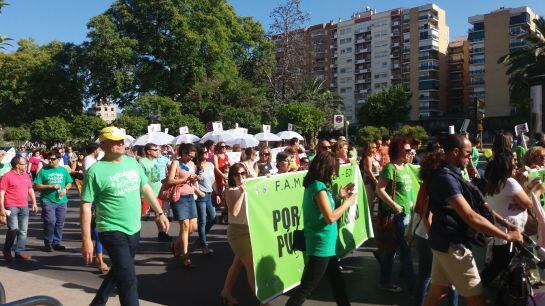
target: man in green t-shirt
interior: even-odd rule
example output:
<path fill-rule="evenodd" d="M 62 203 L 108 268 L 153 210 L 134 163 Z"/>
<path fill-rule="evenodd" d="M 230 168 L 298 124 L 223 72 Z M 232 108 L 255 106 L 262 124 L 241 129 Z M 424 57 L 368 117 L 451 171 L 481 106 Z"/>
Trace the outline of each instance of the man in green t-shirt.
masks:
<path fill-rule="evenodd" d="M 73 181 L 67 169 L 60 165 L 61 155 L 59 151 L 55 150 L 47 153 L 45 158 L 50 162 L 38 172 L 34 181 L 35 185 L 35 190 L 40 191 L 41 195 L 44 242 L 46 252 L 52 252 L 53 249 L 59 251 L 63 251 L 67 248 L 61 244 L 63 230 L 66 214 L 68 199 L 67 192 L 71 187 Z"/>
<path fill-rule="evenodd" d="M 158 196 L 161 186 L 160 176 L 158 164 L 158 158 L 161 154 L 161 150 L 155 143 L 149 143 L 144 146 L 145 157 L 140 159 L 139 164 L 143 167 L 144 172 L 148 179 L 148 183 L 152 189 L 156 197 Z M 162 229 L 160 223 L 156 220 L 158 231 L 158 241 L 166 242 L 171 241 L 171 237 L 166 233 Z M 141 216 L 147 216 L 149 212 L 150 208 L 148 201 L 144 198 L 141 199 L 142 204 L 141 209 Z M 163 208 L 163 202 L 158 198 L 159 205 Z"/>
<path fill-rule="evenodd" d="M 91 264 L 93 257 L 93 244 L 90 231 L 91 225 L 91 203 L 94 202 L 96 209 L 96 223 L 99 233 L 99 238 L 104 247 L 108 252 L 112 263 L 110 271 L 104 280 L 90 305 L 105 305 L 113 290 L 116 285 L 121 305 L 138 305 L 138 291 L 137 280 L 134 267 L 134 257 L 139 240 L 141 224 L 140 222 L 141 194 L 147 199 L 164 231 L 168 233 L 169 223 L 160 206 L 153 190 L 148 183 L 148 179 L 141 166 L 132 158 L 125 156 L 125 132 L 113 126 L 102 129 L 99 136 L 100 146 L 104 153 L 104 157 L 90 167 L 84 178 L 84 184 L 81 197 L 80 222 L 82 234 L 82 254 L 87 264 Z"/>

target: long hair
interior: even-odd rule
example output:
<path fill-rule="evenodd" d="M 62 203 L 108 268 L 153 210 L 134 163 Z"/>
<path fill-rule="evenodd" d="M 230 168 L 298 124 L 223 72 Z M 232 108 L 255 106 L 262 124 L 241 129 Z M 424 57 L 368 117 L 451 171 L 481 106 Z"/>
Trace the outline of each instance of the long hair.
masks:
<path fill-rule="evenodd" d="M 198 145 L 196 148 L 196 165 L 198 172 L 201 172 L 203 170 L 202 167 L 202 162 L 208 160 L 208 154 L 204 152 L 207 152 L 207 148 L 203 145 Z"/>
<path fill-rule="evenodd" d="M 316 180 L 320 181 L 327 185 L 332 183 L 333 176 L 338 175 L 339 171 L 339 162 L 334 153 L 329 151 L 323 151 L 316 155 L 309 166 L 308 172 L 305 177 L 303 183 L 303 187 L 309 187 L 310 183 Z"/>
<path fill-rule="evenodd" d="M 241 161 L 244 162 L 250 160 L 252 156 L 254 156 L 256 151 L 255 150 L 254 148 L 250 147 L 249 147 L 242 151 L 241 156 Z"/>
<path fill-rule="evenodd" d="M 403 149 L 406 144 L 410 144 L 410 138 L 405 136 L 399 135 L 397 135 L 392 139 L 388 149 L 388 153 L 391 161 L 394 161 L 398 159 L 404 154 Z"/>
<path fill-rule="evenodd" d="M 497 134 L 494 138 L 491 151 L 495 154 L 505 150 L 511 150 L 512 142 L 512 136 L 508 134 L 504 133 L 500 133 L 502 134 Z"/>
<path fill-rule="evenodd" d="M 490 196 L 499 193 L 504 186 L 508 178 L 512 176 L 513 168 L 514 170 L 513 160 L 513 156 L 512 152 L 505 150 L 497 152 L 487 165 L 485 171 L 485 176 L 487 183 L 485 189 L 486 194 Z"/>
<path fill-rule="evenodd" d="M 236 185 L 236 183 L 234 177 L 237 175 L 240 168 L 246 170 L 245 166 L 241 163 L 236 163 L 230 167 L 228 173 L 228 186 L 232 188 L 238 187 Z"/>

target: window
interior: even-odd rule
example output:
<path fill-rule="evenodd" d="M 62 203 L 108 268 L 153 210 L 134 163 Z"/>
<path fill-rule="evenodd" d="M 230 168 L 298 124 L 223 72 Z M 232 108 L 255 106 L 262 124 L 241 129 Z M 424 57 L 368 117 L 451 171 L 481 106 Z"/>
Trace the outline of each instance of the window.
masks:
<path fill-rule="evenodd" d="M 339 43 L 341 44 L 345 44 L 350 43 L 352 42 L 352 38 L 342 38 L 344 39 L 340 39 Z"/>
<path fill-rule="evenodd" d="M 374 56 L 374 58 L 382 58 L 388 56 L 388 51 L 378 51 L 380 52 L 376 52 Z"/>
<path fill-rule="evenodd" d="M 326 33 L 327 32 L 323 29 L 319 30 L 315 30 L 311 32 L 311 36 L 325 35 Z"/>
<path fill-rule="evenodd" d="M 315 48 L 314 51 L 316 53 L 325 53 L 325 48 Z"/>
<path fill-rule="evenodd" d="M 374 78 L 376 79 L 380 78 L 380 74 L 374 74 Z"/>
<path fill-rule="evenodd" d="M 374 41 L 373 43 L 373 47 L 376 48 L 383 47 L 388 45 L 388 41 L 386 40 L 380 40 L 378 41 Z"/>
<path fill-rule="evenodd" d="M 346 63 L 351 63 L 352 61 L 352 59 L 350 58 L 348 59 L 346 59 Z"/>
<path fill-rule="evenodd" d="M 349 48 L 341 49 L 341 54 L 347 54 L 352 53 L 352 47 L 347 47 Z"/>
<path fill-rule="evenodd" d="M 351 68 L 341 68 L 340 71 L 341 74 L 350 73 L 354 72 L 353 71 L 353 69 Z"/>
<path fill-rule="evenodd" d="M 381 65 L 383 67 L 388 67 L 388 62 L 382 62 Z"/>
<path fill-rule="evenodd" d="M 340 89 L 340 93 L 351 93 L 353 90 L 353 88 L 351 87 L 341 87 Z"/>
<path fill-rule="evenodd" d="M 345 28 L 340 30 L 340 35 L 348 34 L 352 32 L 352 28 Z"/>
<path fill-rule="evenodd" d="M 340 78 L 340 82 L 341 84 L 352 83 L 352 79 L 353 81 L 352 77 L 342 77 L 344 78 Z"/>
<path fill-rule="evenodd" d="M 314 39 L 312 42 L 313 45 L 320 45 L 325 43 L 326 42 L 322 39 Z"/>

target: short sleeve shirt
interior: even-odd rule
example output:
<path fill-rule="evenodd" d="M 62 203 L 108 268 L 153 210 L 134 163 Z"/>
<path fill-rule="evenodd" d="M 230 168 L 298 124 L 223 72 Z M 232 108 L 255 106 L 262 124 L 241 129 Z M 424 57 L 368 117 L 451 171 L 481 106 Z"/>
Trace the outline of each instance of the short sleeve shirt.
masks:
<path fill-rule="evenodd" d="M 64 166 L 60 166 L 54 167 L 47 165 L 37 173 L 37 175 L 34 181 L 35 184 L 50 185 L 60 184 L 60 190 L 64 189 L 68 183 L 72 183 L 73 181 L 68 171 Z M 58 190 L 48 189 L 41 191 L 42 201 L 48 203 L 59 204 L 63 204 L 69 202 L 66 194 L 61 197 L 58 196 L 59 194 Z"/>
<path fill-rule="evenodd" d="M 332 195 L 330 191 L 324 183 L 320 181 L 312 181 L 309 186 L 305 188 L 303 200 L 303 209 L 304 229 L 307 255 L 311 256 L 328 257 L 335 255 L 336 243 L 338 234 L 337 223 L 328 224 L 325 220 L 315 200 L 317 194 L 323 190 L 327 193 L 327 195 L 331 209 L 335 209 L 335 203 Z"/>
<path fill-rule="evenodd" d="M 402 206 L 405 214 L 409 214 L 412 204 L 411 196 L 412 184 L 412 178 L 408 170 L 404 168 L 400 169 L 395 168 L 394 164 L 390 163 L 385 166 L 381 172 L 379 177 L 390 181 L 386 187 L 386 191 L 390 197 L 392 197 L 396 203 Z M 395 174 L 395 195 L 392 194 L 394 179 Z"/>
<path fill-rule="evenodd" d="M 4 206 L 7 207 L 28 207 L 28 192 L 32 187 L 32 183 L 30 178 L 28 174 L 24 173 L 18 174 L 15 170 L 11 170 L 3 176 L 0 180 L 0 190 L 5 191 Z"/>
<path fill-rule="evenodd" d="M 508 221 L 517 226 L 521 232 L 522 232 L 527 221 L 528 215 L 527 210 L 516 203 L 514 199 L 515 195 L 523 191 L 523 187 L 513 178 L 508 178 L 498 193 L 491 196 L 487 196 L 486 200 L 490 208 Z M 499 245 L 508 243 L 506 241 L 498 238 L 494 238 L 494 242 Z M 496 225 L 503 230 L 506 228 L 496 223 Z"/>
<path fill-rule="evenodd" d="M 467 243 L 466 231 L 468 226 L 455 211 L 448 201 L 464 194 L 462 185 L 455 175 L 461 176 L 460 169 L 453 166 L 446 166 L 434 172 L 428 186 L 429 202 L 430 211 L 433 213 L 431 228 L 428 234 L 430 247 L 435 250 L 443 252 L 447 252 L 450 245 L 465 244 Z"/>
<path fill-rule="evenodd" d="M 159 170 L 156 158 L 152 159 L 151 159 L 144 157 L 139 160 L 139 163 L 142 167 L 148 179 L 148 182 L 154 192 L 155 195 L 157 196 L 161 187 L 160 177 L 159 172 Z"/>
<path fill-rule="evenodd" d="M 116 163 L 112 162 L 99 161 L 93 165 L 85 175 L 84 184 L 81 197 L 82 201 L 89 203 L 94 202 L 96 209 L 96 223 L 99 232 L 114 231 L 119 231 L 129 235 L 135 234 L 141 229 L 140 214 L 141 203 L 140 198 L 140 189 L 149 181 L 142 168 L 135 159 L 123 156 L 120 162 Z"/>

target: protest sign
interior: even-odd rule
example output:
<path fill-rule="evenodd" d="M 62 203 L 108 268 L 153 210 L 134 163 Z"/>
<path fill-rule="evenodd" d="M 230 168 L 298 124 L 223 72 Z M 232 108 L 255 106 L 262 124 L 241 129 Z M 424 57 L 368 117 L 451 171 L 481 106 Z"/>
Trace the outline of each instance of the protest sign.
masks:
<path fill-rule="evenodd" d="M 271 126 L 269 125 L 263 125 L 263 132 L 266 133 L 270 133 L 271 131 Z"/>
<path fill-rule="evenodd" d="M 181 135 L 190 133 L 189 132 L 189 130 L 187 126 L 183 126 L 179 128 L 179 134 Z"/>
<path fill-rule="evenodd" d="M 265 303 L 299 284 L 304 268 L 304 258 L 302 253 L 293 248 L 293 233 L 295 229 L 303 230 L 303 217 L 302 204 L 304 192 L 303 181 L 306 171 L 291 173 L 247 180 L 247 214 L 251 240 L 255 274 L 256 294 L 259 300 Z M 343 257 L 361 244 L 367 239 L 373 236 L 364 185 L 359 168 L 355 165 L 341 165 L 339 176 L 332 184 L 331 189 L 334 196 L 338 194 L 340 187 L 352 182 L 356 182 L 357 198 L 357 204 L 352 207 L 338 221 L 339 236 L 337 243 L 336 252 L 339 257 Z"/>
<path fill-rule="evenodd" d="M 342 115 L 334 115 L 333 126 L 335 130 L 338 130 L 343 128 L 344 126 L 344 116 Z"/>
<path fill-rule="evenodd" d="M 289 123 L 288 122 L 288 126 L 287 130 L 289 131 L 293 131 L 293 124 Z"/>
<path fill-rule="evenodd" d="M 150 124 L 149 126 L 148 124 L 147 131 L 148 129 L 148 134 L 154 133 L 156 132 L 160 132 L 161 130 L 161 124 Z"/>
<path fill-rule="evenodd" d="M 222 122 L 220 121 L 216 122 L 213 122 L 212 125 L 212 130 L 215 131 L 223 131 L 223 129 Z"/>

